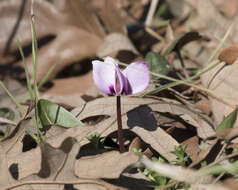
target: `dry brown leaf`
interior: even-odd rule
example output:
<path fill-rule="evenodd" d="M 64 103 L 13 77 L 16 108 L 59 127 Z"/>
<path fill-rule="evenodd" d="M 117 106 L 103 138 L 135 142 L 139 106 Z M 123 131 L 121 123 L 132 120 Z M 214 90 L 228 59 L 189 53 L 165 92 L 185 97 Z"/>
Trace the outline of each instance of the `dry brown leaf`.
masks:
<path fill-rule="evenodd" d="M 25 134 L 26 129 L 29 128 L 30 124 L 30 120 L 28 119 L 29 120 L 24 120 L 19 122 L 18 124 L 11 133 L 8 137 L 1 141 L 1 145 L 5 153 L 7 153 L 7 156 L 10 157 L 14 157 L 21 153 L 22 151 L 23 145 L 21 141 Z"/>
<path fill-rule="evenodd" d="M 115 4 L 108 0 L 101 0 L 101 7 L 95 7 L 93 1 L 77 0 L 63 0 L 59 3 L 58 1 L 36 1 L 34 4 L 35 24 L 37 37 L 43 44 L 48 41 L 48 44 L 41 46 L 38 52 L 38 66 L 37 79 L 39 82 L 53 64 L 57 64 L 51 76 L 53 76 L 67 65 L 85 58 L 95 56 L 97 49 L 102 42 L 105 35 L 104 28 L 105 27 L 111 32 L 117 32 L 126 34 L 124 21 L 121 16 L 120 11 Z M 5 0 L 0 2 L 0 23 L 6 27 L 0 33 L 0 56 L 5 58 L 0 60 L 6 60 L 9 58 L 14 57 L 13 53 L 17 50 L 16 37 L 18 36 L 23 47 L 25 47 L 29 45 L 31 41 L 30 18 L 30 9 L 31 1 Z M 29 55 L 26 60 L 31 76 L 33 70 L 31 62 L 31 58 Z M 104 26 L 101 25 L 98 16 L 104 22 Z M 116 20 L 120 24 L 115 25 L 114 20 Z"/>
<path fill-rule="evenodd" d="M 80 144 L 75 141 L 72 140 L 74 139 L 67 138 L 69 139 L 68 144 L 66 143 L 61 145 L 61 148 L 65 151 L 63 152 L 68 153 L 67 158 L 64 162 L 64 165 L 61 170 L 58 174 L 56 178 L 58 180 L 77 180 L 77 177 L 76 177 L 74 172 L 75 168 L 75 164 L 76 160 L 75 158 L 78 153 L 80 148 Z"/>
<path fill-rule="evenodd" d="M 142 142 L 140 138 L 139 137 L 135 137 L 130 144 L 128 151 L 131 152 L 133 152 L 134 148 L 135 149 L 137 150 L 142 149 Z M 144 151 L 141 153 L 149 158 L 150 158 L 154 155 L 153 154 L 150 149 L 151 148 L 146 148 L 145 151 Z"/>
<path fill-rule="evenodd" d="M 213 45 L 206 44 L 206 51 L 201 51 L 202 49 L 201 44 L 195 43 L 187 49 L 186 49 L 191 57 L 194 57 L 197 63 L 206 64 L 218 44 L 224 36 L 228 29 L 231 24 L 238 22 L 238 15 L 236 14 L 232 19 L 228 19 L 218 11 L 217 7 L 222 1 L 208 1 L 184 0 L 183 2 L 196 10 L 190 21 L 190 25 L 191 29 L 198 31 L 203 31 L 203 34 L 209 38 Z M 235 62 L 232 66 L 228 66 L 223 69 L 218 74 L 212 82 L 210 89 L 214 91 L 215 94 L 225 100 L 232 105 L 237 105 L 236 80 L 237 70 L 237 65 Z M 233 109 L 227 106 L 220 102 L 210 97 L 211 106 L 216 124 L 220 124 L 220 123 Z M 233 25 L 230 33 L 224 45 L 227 46 L 238 43 L 238 39 L 236 34 L 238 30 L 237 25 Z M 214 74 L 222 67 L 222 63 L 221 65 L 201 76 L 202 82 L 206 88 Z M 235 60 L 233 54 L 232 57 L 227 56 L 231 61 Z M 207 67 L 207 65 L 203 65 L 203 67 Z"/>
<path fill-rule="evenodd" d="M 177 115 L 183 116 L 186 121 L 187 122 L 204 132 L 203 136 L 204 138 L 208 136 L 215 133 L 211 126 L 210 126 L 205 119 L 203 127 L 197 123 L 199 120 L 203 120 L 200 114 L 197 114 L 180 105 L 165 103 L 157 101 L 153 99 L 147 98 L 138 98 L 122 97 L 121 104 L 122 102 L 122 117 L 123 129 L 128 129 L 133 132 L 137 134 L 142 140 L 149 144 L 163 156 L 170 161 L 175 159 L 175 155 L 170 153 L 174 150 L 174 146 L 179 146 L 178 142 L 174 139 L 161 128 L 157 125 L 159 124 L 163 125 L 163 123 L 158 123 L 161 121 L 156 121 L 152 113 L 153 111 L 162 112 L 168 112 Z M 106 115 L 111 117 L 97 124 L 94 129 L 90 134 L 97 132 L 104 136 L 106 136 L 117 130 L 116 119 L 116 106 L 114 97 L 105 97 L 87 103 L 84 109 L 77 111 L 77 108 L 71 112 L 77 115 L 80 120 L 100 115 Z M 84 144 L 88 142 L 86 139 L 80 143 Z"/>
<path fill-rule="evenodd" d="M 228 18 L 222 13 L 220 11 L 217 7 L 221 6 L 222 4 L 226 4 L 230 6 L 234 5 L 233 9 L 237 9 L 235 4 L 238 3 L 232 0 L 228 1 L 223 0 L 215 1 L 217 0 L 208 1 L 184 0 L 182 6 L 187 6 L 195 10 L 195 11 L 189 23 L 190 29 L 197 31 L 203 31 L 204 36 L 207 36 L 210 40 L 210 42 L 203 44 L 206 48 L 206 51 L 201 51 L 202 49 L 201 44 L 197 44 L 187 49 L 190 55 L 193 55 L 197 63 L 206 64 L 213 51 L 214 51 L 218 44 L 224 36 L 227 31 L 229 27 L 232 23 L 236 23 L 238 19 L 238 15 L 236 13 L 232 19 Z M 238 39 L 236 35 L 238 29 L 237 25 L 233 25 L 230 34 L 226 40 L 224 44 L 227 46 L 233 44 L 238 44 Z M 223 6 L 223 11 L 227 7 Z M 202 65 L 205 67 L 208 65 Z"/>
<path fill-rule="evenodd" d="M 36 171 L 31 175 L 29 175 L 22 179 L 21 182 L 34 181 L 40 180 L 44 179 L 44 181 L 55 181 L 59 175 L 65 175 L 66 178 L 68 174 L 67 172 L 67 175 L 61 173 L 64 171 L 65 173 L 65 163 L 67 163 L 68 155 L 71 150 L 72 150 L 73 144 L 76 142 L 71 138 L 66 138 L 62 143 L 60 147 L 58 148 L 54 148 L 50 145 L 47 143 L 42 143 L 40 147 L 42 156 L 41 154 L 41 156 L 34 157 L 37 155 L 32 155 L 35 156 L 31 159 L 35 159 L 41 157 L 43 158 L 41 160 L 40 158 L 41 164 L 40 171 Z M 44 188 L 51 189 L 63 189 L 63 185 L 51 184 L 31 184 L 33 185 L 28 185 L 30 186 L 34 189 L 46 189 Z M 28 167 L 25 159 L 25 163 L 24 167 Z M 72 168 L 67 168 L 72 172 L 73 172 Z M 73 157 L 75 160 L 75 154 Z M 75 151 L 74 152 L 76 155 Z M 71 179 L 74 180 L 76 179 Z"/>
<path fill-rule="evenodd" d="M 64 186 L 61 182 L 65 182 L 65 184 L 75 183 L 79 184 L 83 184 L 84 186 L 89 187 L 93 189 L 97 189 L 102 186 L 104 190 L 109 188 L 112 189 L 117 189 L 112 185 L 107 183 L 101 180 L 93 179 L 79 179 L 74 173 L 76 157 L 80 147 L 78 143 L 72 138 L 65 138 L 60 145 L 60 147 L 54 148 L 50 145 L 46 143 L 41 144 L 41 147 L 42 159 L 39 159 L 41 156 L 33 153 L 35 150 L 32 150 L 25 153 L 29 158 L 22 156 L 19 157 L 18 161 L 18 164 L 24 163 L 25 170 L 19 169 L 19 172 L 27 172 L 28 169 L 28 173 L 18 175 L 23 176 L 29 174 L 24 178 L 11 184 L 11 186 L 18 186 L 18 184 L 25 184 L 22 189 L 32 189 L 36 190 L 41 189 L 63 190 Z M 31 161 L 33 165 L 38 163 L 38 161 L 41 161 L 41 166 L 40 171 L 36 170 L 30 174 L 29 172 L 31 165 L 26 161 L 30 162 Z M 7 188 L 10 184 L 6 184 Z M 32 183 L 28 184 L 29 180 Z M 19 160 L 20 158 L 25 160 Z"/>
<path fill-rule="evenodd" d="M 0 175 L 0 184 L 1 188 L 8 185 L 9 184 L 14 183 L 12 182 L 16 182 L 15 181 L 11 175 L 8 169 L 7 164 L 6 152 L 4 150 L 0 144 L 0 172 L 1 170 Z"/>
<path fill-rule="evenodd" d="M 152 99 L 130 98 L 122 98 L 122 124 L 124 129 L 129 129 L 137 134 L 144 141 L 149 144 L 168 160 L 172 160 L 176 157 L 171 153 L 174 148 L 174 146 L 178 146 L 177 141 L 167 134 L 164 130 L 157 126 L 155 118 L 152 114 L 151 109 L 145 106 L 139 107 L 140 106 L 150 102 L 151 104 L 155 101 Z M 106 136 L 117 130 L 116 120 L 115 115 L 115 110 L 116 110 L 114 102 L 115 101 L 114 97 L 106 97 L 108 98 L 103 98 L 87 103 L 83 112 L 79 115 L 79 119 L 84 119 L 88 117 L 100 115 L 111 115 L 111 117 L 100 123 L 96 125 L 94 130 L 91 133 L 97 132 L 104 136 Z M 88 143 L 85 139 L 84 142 L 80 142 L 83 144 Z M 77 108 L 72 112 L 77 113 Z"/>
<path fill-rule="evenodd" d="M 238 184 L 237 180 L 231 178 L 227 178 L 229 179 L 224 180 L 224 185 L 225 185 L 231 190 L 236 190 L 238 186 Z"/>
<path fill-rule="evenodd" d="M 223 140 L 230 141 L 238 136 L 238 129 L 237 127 L 235 128 L 229 128 L 222 131 L 218 133 L 213 136 L 212 136 L 208 138 L 212 138 L 216 137 L 221 140 Z"/>
<path fill-rule="evenodd" d="M 8 155 L 8 167 L 11 167 L 12 164 L 17 164 L 18 169 L 17 174 L 19 180 L 20 180 L 28 176 L 39 172 L 41 168 L 41 162 L 42 158 L 40 148 L 38 147 L 34 149 L 33 149 L 30 151 L 19 153 L 19 154 L 14 156 L 14 157 L 11 156 L 10 158 Z"/>
<path fill-rule="evenodd" d="M 127 14 L 124 12 L 126 19 L 128 22 L 129 23 L 134 23 L 143 17 L 143 11 L 148 4 L 149 4 L 149 0 L 138 1 L 130 0 L 120 0 L 120 7 L 121 5 L 122 9 L 127 10 Z"/>
<path fill-rule="evenodd" d="M 128 37 L 122 34 L 118 33 L 112 33 L 105 37 L 104 41 L 99 47 L 97 51 L 97 56 L 101 57 L 102 58 L 115 52 L 120 52 L 118 51 L 124 50 L 132 52 L 135 54 L 138 54 L 138 52 L 135 48 L 131 41 L 128 38 Z"/>
<path fill-rule="evenodd" d="M 236 15 L 238 8 L 238 2 L 235 0 L 223 0 L 222 3 L 217 6 L 217 7 L 221 13 L 225 15 L 226 17 L 230 19 L 234 17 Z"/>
<path fill-rule="evenodd" d="M 130 152 L 134 151 L 132 150 L 135 149 L 139 150 L 141 147 L 141 141 L 139 137 L 135 137 L 137 138 L 134 138 L 129 147 L 129 152 Z"/>
<path fill-rule="evenodd" d="M 100 155 L 92 156 L 88 156 L 82 157 L 78 160 L 76 162 L 75 169 L 75 173 L 78 177 L 85 178 L 118 178 L 125 169 L 132 164 L 133 164 L 138 160 L 138 156 L 134 153 L 133 152 L 129 152 L 121 154 L 117 151 L 110 151 L 112 152 L 107 152 Z"/>
<path fill-rule="evenodd" d="M 208 116 L 211 114 L 211 108 L 209 99 L 205 97 L 202 95 L 198 97 L 202 99 L 200 100 L 194 104 L 195 108 L 199 109 L 200 110 Z"/>
<path fill-rule="evenodd" d="M 184 0 L 185 3 L 196 10 L 196 13 L 194 14 L 190 24 L 191 28 L 197 31 L 203 29 L 204 34 L 215 41 L 216 42 L 220 41 L 224 35 L 227 30 L 228 27 L 232 22 L 236 22 L 238 18 L 237 15 L 232 19 L 227 18 L 222 14 L 220 12 L 217 8 L 217 6 L 219 6 L 220 1 L 212 0 L 214 1 L 208 1 Z M 228 38 L 227 42 L 235 44 L 234 43 L 238 41 L 237 40 L 238 38 L 234 36 L 236 32 L 237 28 L 238 27 L 234 27 L 234 31 L 233 29 L 231 33 L 232 38 Z"/>
<path fill-rule="evenodd" d="M 27 180 L 34 181 L 43 179 L 46 181 L 53 181 L 56 177 L 58 173 L 62 167 L 67 157 L 65 153 L 61 150 L 60 149 L 56 149 L 47 144 L 43 143 L 41 147 L 41 152 L 42 156 L 41 163 L 41 167 L 39 172 L 32 175 L 26 177 L 21 180 L 24 181 L 29 181 Z M 55 187 L 55 185 L 39 184 L 34 184 L 30 185 L 32 188 L 33 189 L 45 189 L 43 188 L 52 189 L 63 189 L 62 184 L 60 188 L 57 184 L 58 187 Z"/>
<path fill-rule="evenodd" d="M 113 1 L 107 0 L 103 0 L 100 7 L 96 7 L 99 8 L 98 14 L 99 14 L 105 25 L 106 26 L 109 33 L 115 33 L 127 34 L 127 30 L 125 25 L 125 21 L 122 16 L 121 11 L 119 11 L 120 5 L 119 7 L 120 1 L 120 0 Z M 116 20 L 116 25 L 115 23 Z"/>
<path fill-rule="evenodd" d="M 226 66 L 221 70 L 220 70 L 223 66 L 223 64 L 218 65 L 217 67 L 202 75 L 202 81 L 205 86 L 207 86 L 210 81 L 211 81 L 209 89 L 214 91 L 214 93 L 219 94 L 219 96 L 228 102 L 232 105 L 237 105 L 238 103 L 238 98 L 237 92 L 238 94 L 237 84 L 238 62 L 237 60 L 234 64 Z M 227 106 L 215 99 L 211 98 L 210 97 L 211 107 L 213 111 L 215 122 L 219 125 L 227 115 L 232 112 L 234 108 Z M 215 74 L 216 74 L 215 78 L 213 79 L 212 79 Z M 234 125 L 237 125 L 237 121 L 236 124 Z"/>
<path fill-rule="evenodd" d="M 80 142 L 84 140 L 87 142 L 88 142 L 86 138 L 91 132 L 95 130 L 95 127 L 93 126 L 89 126 L 83 125 L 85 126 L 80 126 L 75 128 L 71 128 L 64 131 L 66 132 L 62 132 L 56 133 L 48 137 L 46 140 L 51 146 L 55 147 L 55 148 L 60 146 L 62 144 L 63 140 L 69 137 L 75 138 L 81 144 L 79 145 L 84 145 Z"/>
<path fill-rule="evenodd" d="M 198 160 L 197 159 L 198 155 L 200 151 L 199 142 L 199 138 L 197 136 L 193 136 L 195 137 L 192 137 L 181 143 L 181 147 L 182 146 L 186 145 L 186 149 L 185 151 L 186 153 L 191 155 L 191 157 L 190 157 L 192 161 Z"/>
<path fill-rule="evenodd" d="M 48 71 L 52 65 L 57 64 L 54 70 L 51 75 L 52 77 L 54 76 L 65 67 L 70 64 L 79 60 L 94 56 L 97 49 L 102 42 L 102 40 L 96 36 L 91 34 L 84 30 L 79 28 L 73 27 L 68 27 L 59 33 L 56 39 L 52 42 L 42 47 L 38 52 L 38 60 L 39 64 L 37 72 L 37 79 L 39 82 Z M 28 65 L 29 74 L 33 75 L 33 69 L 31 61 L 31 57 L 27 57 L 26 61 Z"/>
<path fill-rule="evenodd" d="M 198 156 L 189 167 L 191 167 L 195 166 L 201 162 L 202 161 L 206 159 L 209 155 L 209 154 L 212 150 L 213 149 L 215 148 L 219 141 L 218 140 L 214 140 L 214 141 L 209 142 L 210 144 L 206 146 L 209 146 L 204 149 L 206 150 L 202 150 L 199 154 Z M 214 155 L 211 156 L 214 158 Z"/>
<path fill-rule="evenodd" d="M 97 92 L 93 91 L 93 96 L 91 96 L 92 93 L 88 91 L 91 90 L 94 85 L 93 84 L 92 76 L 91 72 L 87 74 L 80 77 L 74 77 L 62 79 L 57 79 L 53 80 L 54 85 L 53 87 L 42 94 L 41 98 L 47 99 L 59 104 L 67 105 L 73 107 L 73 108 L 82 106 L 85 102 L 83 98 L 82 99 L 82 95 L 90 96 L 90 97 L 97 97 L 99 94 L 98 90 Z"/>
<path fill-rule="evenodd" d="M 215 133 L 213 124 L 209 118 L 199 112 L 194 111 L 191 109 L 187 107 L 185 107 L 181 105 L 176 104 L 166 103 L 160 102 L 157 106 L 152 104 L 152 105 L 149 106 L 154 110 L 158 111 L 159 112 L 168 112 L 175 115 L 178 115 L 187 122 L 192 125 L 197 129 L 197 133 L 200 138 L 206 138 L 210 135 L 214 134 Z"/>

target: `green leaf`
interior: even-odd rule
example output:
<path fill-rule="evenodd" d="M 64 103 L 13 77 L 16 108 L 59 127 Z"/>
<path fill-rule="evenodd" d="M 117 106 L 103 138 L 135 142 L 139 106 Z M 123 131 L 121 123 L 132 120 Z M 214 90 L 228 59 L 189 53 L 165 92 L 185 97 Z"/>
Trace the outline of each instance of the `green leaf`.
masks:
<path fill-rule="evenodd" d="M 100 141 L 101 136 L 102 135 L 97 132 L 94 133 L 87 137 L 86 138 L 94 145 L 96 149 L 98 149 Z"/>
<path fill-rule="evenodd" d="M 156 73 L 164 75 L 167 75 L 169 73 L 170 69 L 170 67 L 167 61 L 164 57 L 164 56 L 161 55 L 157 53 L 153 52 L 149 52 L 149 54 L 148 52 L 145 58 L 146 61 L 149 66 L 150 71 Z M 153 77 L 151 78 L 159 78 L 157 77 L 151 76 Z"/>
<path fill-rule="evenodd" d="M 237 108 L 227 116 L 220 124 L 217 128 L 216 131 L 218 133 L 224 131 L 226 129 L 228 129 L 233 127 L 237 117 L 237 114 L 238 108 Z"/>
<path fill-rule="evenodd" d="M 71 127 L 75 127 L 79 125 L 83 125 L 73 114 L 62 107 L 56 104 L 44 99 L 40 99 L 37 104 L 38 112 L 40 120 L 43 126 L 54 125 L 58 125 L 64 127 L 70 128 Z"/>

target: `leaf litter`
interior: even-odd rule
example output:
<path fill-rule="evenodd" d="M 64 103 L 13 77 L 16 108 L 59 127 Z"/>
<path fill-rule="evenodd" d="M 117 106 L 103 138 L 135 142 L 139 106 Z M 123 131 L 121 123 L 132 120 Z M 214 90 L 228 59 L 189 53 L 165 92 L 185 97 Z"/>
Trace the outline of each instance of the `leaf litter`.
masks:
<path fill-rule="evenodd" d="M 237 7 L 235 1 L 219 3 L 211 1 L 196 4 L 192 1 L 185 1 L 179 5 L 172 1 L 160 2 L 155 13 L 150 30 L 146 29 L 141 23 L 151 1 L 138 2 L 127 0 L 118 0 L 113 3 L 108 0 L 93 1 L 87 2 L 83 0 L 77 1 L 36 1 L 34 10 L 37 38 L 39 42 L 37 79 L 39 83 L 53 65 L 57 64 L 47 80 L 51 81 L 42 87 L 38 104 L 38 113 L 33 111 L 35 103 L 30 101 L 22 82 L 23 76 L 14 70 L 23 64 L 17 55 L 16 36 L 21 40 L 30 75 L 33 80 L 34 70 L 31 62 L 32 56 L 28 46 L 31 41 L 29 14 L 31 1 L 21 1 L 12 0 L 0 2 L 0 23 L 8 23 L 1 34 L 0 63 L 7 71 L 1 77 L 9 90 L 29 112 L 21 115 L 15 105 L 10 102 L 4 91 L 1 91 L 0 109 L 13 110 L 15 117 L 1 116 L 0 143 L 0 189 L 144 189 L 161 188 L 179 189 L 190 187 L 196 189 L 236 189 L 234 177 L 237 173 L 236 164 L 237 135 L 236 110 L 213 98 L 206 90 L 188 85 L 193 82 L 211 90 L 232 105 L 237 105 L 236 96 L 236 65 L 237 52 L 235 32 L 235 25 L 225 43 L 230 45 L 218 54 L 218 59 L 224 62 L 199 77 L 182 84 L 169 88 L 146 97 L 122 97 L 122 122 L 127 152 L 120 154 L 118 150 L 115 97 L 106 97 L 96 90 L 92 82 L 90 69 L 84 71 L 84 65 L 90 65 L 92 60 L 97 56 L 102 58 L 109 55 L 127 63 L 132 61 L 145 59 L 146 55 L 155 56 L 151 71 L 181 80 L 186 80 L 195 75 L 204 63 L 209 63 L 211 52 L 225 33 L 228 25 L 238 18 L 236 12 Z M 34 119 L 38 115 L 42 125 L 41 132 L 45 140 L 38 144 L 32 138 L 38 133 Z M 57 79 L 70 64 L 72 70 L 79 67 L 82 73 Z M 153 75 L 152 89 L 169 83 L 169 78 L 164 80 Z M 165 25 L 157 26 L 157 18 L 160 22 L 164 21 Z M 162 67 L 170 68 L 164 71 L 157 62 L 162 61 Z M 17 30 L 11 33 L 13 27 L 15 22 Z M 20 14 L 10 9 L 20 10 Z M 215 20 L 214 25 L 210 24 L 211 20 Z M 153 160 L 151 163 L 144 155 Z M 191 10 L 196 10 L 194 17 Z M 92 142 L 89 137 L 96 138 Z M 50 83 L 53 87 L 46 86 Z M 92 145 L 96 142 L 97 146 Z"/>

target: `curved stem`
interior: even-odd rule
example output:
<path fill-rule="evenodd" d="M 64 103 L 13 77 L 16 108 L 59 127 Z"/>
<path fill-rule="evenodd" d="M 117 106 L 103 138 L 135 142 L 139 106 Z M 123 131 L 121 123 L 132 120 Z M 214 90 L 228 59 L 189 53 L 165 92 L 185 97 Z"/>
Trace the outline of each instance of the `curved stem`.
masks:
<path fill-rule="evenodd" d="M 122 153 L 126 151 L 124 145 L 124 141 L 122 127 L 121 112 L 121 107 L 120 96 L 116 96 L 117 98 L 117 118 L 118 128 L 117 132 L 118 134 L 118 138 L 120 149 L 120 153 Z"/>

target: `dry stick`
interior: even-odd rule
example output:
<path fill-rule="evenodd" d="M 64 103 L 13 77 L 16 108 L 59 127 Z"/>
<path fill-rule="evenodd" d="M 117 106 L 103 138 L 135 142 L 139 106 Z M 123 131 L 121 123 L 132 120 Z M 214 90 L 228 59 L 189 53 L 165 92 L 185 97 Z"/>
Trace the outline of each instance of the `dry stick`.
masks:
<path fill-rule="evenodd" d="M 164 39 L 158 34 L 153 30 L 151 28 L 147 27 L 146 26 L 145 31 L 151 35 L 153 37 L 160 41 L 164 41 Z"/>
<path fill-rule="evenodd" d="M 145 30 L 152 36 L 159 40 L 163 41 L 163 38 L 161 37 L 155 32 L 151 29 L 148 27 L 151 25 L 153 18 L 153 16 L 155 12 L 157 5 L 159 2 L 159 0 L 152 0 L 151 4 L 150 5 L 149 11 L 146 18 L 145 25 Z"/>
<path fill-rule="evenodd" d="M 224 176 L 225 172 L 223 172 L 211 183 L 214 184 L 216 183 Z"/>
<path fill-rule="evenodd" d="M 121 153 L 125 152 L 124 141 L 122 127 L 121 111 L 121 105 L 120 96 L 116 96 L 117 100 L 117 118 L 118 128 L 117 132 L 118 134 L 118 138 L 120 149 L 120 153 Z"/>
<path fill-rule="evenodd" d="M 153 16 L 156 10 L 157 5 L 159 1 L 160 0 L 152 0 L 151 4 L 150 5 L 149 11 L 146 18 L 145 25 L 146 27 L 150 26 L 153 18 Z"/>

